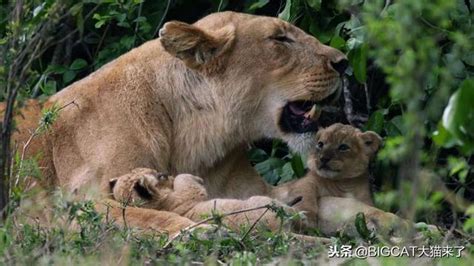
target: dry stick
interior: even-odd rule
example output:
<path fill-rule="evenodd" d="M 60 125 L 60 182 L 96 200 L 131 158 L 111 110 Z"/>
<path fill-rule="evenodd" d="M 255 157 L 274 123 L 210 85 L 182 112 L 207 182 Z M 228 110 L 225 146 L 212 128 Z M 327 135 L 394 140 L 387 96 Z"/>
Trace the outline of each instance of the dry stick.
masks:
<path fill-rule="evenodd" d="M 137 20 L 135 25 L 134 34 L 135 39 L 134 40 L 134 45 L 136 41 L 136 37 L 138 33 L 139 23 L 139 21 Z M 138 16 L 137 16 L 138 18 L 141 17 L 142 10 L 144 1 L 142 1 L 139 6 L 138 12 Z"/>
<path fill-rule="evenodd" d="M 245 239 L 246 235 L 248 235 L 250 231 L 254 228 L 256 223 L 261 219 L 268 210 L 272 208 L 271 204 L 268 204 L 257 207 L 249 208 L 222 214 L 221 217 L 225 217 L 261 209 L 266 209 L 263 214 L 259 217 L 249 230 L 246 233 L 241 240 L 241 241 Z M 173 241 L 177 238 L 183 233 L 188 231 L 198 226 L 206 223 L 215 219 L 214 217 L 210 217 L 200 221 L 192 225 L 185 228 L 178 234 L 173 237 L 167 242 L 163 248 L 167 248 L 171 243 Z M 287 204 L 289 207 L 293 206 L 302 200 L 303 198 L 302 196 L 298 196 Z M 216 204 L 216 201 L 214 201 L 214 204 Z"/>
<path fill-rule="evenodd" d="M 109 224 L 109 216 L 110 206 L 108 205 L 106 205 L 106 224 Z"/>
<path fill-rule="evenodd" d="M 457 213 L 453 206 L 451 206 L 451 209 L 453 217 L 453 222 L 450 227 L 450 228 L 446 234 L 445 235 L 442 242 L 441 246 L 445 246 L 446 245 L 448 240 L 453 236 L 453 233 L 456 228 L 457 222 Z"/>
<path fill-rule="evenodd" d="M 108 32 L 110 27 L 110 22 L 106 27 L 102 35 L 98 44 L 97 49 L 96 47 L 95 57 L 98 57 L 98 55 L 100 51 L 102 45 Z"/>
<path fill-rule="evenodd" d="M 18 186 L 20 178 L 21 170 L 22 172 L 23 163 L 26 152 L 34 137 L 36 137 L 39 133 L 41 127 L 40 126 L 35 129 L 35 130 L 30 136 L 24 145 L 22 151 L 20 159 L 17 173 L 15 178 L 15 182 L 14 187 Z"/>
<path fill-rule="evenodd" d="M 163 247 L 163 249 L 168 248 L 171 243 L 181 235 L 186 232 L 198 226 L 206 223 L 211 221 L 215 219 L 214 217 L 209 217 L 185 228 L 179 233 L 170 239 Z M 238 214 L 252 211 L 262 209 L 266 209 L 266 211 L 271 208 L 271 207 L 272 206 L 267 204 L 262 206 L 245 209 L 240 210 L 222 214 L 221 216 L 224 217 L 230 216 Z"/>
<path fill-rule="evenodd" d="M 42 129 L 43 125 L 39 125 L 35 130 L 30 136 L 28 140 L 26 142 L 23 147 L 22 152 L 20 159 L 18 170 L 17 174 L 15 178 L 15 188 L 19 183 L 20 175 L 22 168 L 23 163 L 25 155 L 29 146 L 30 146 L 32 140 L 37 136 L 38 136 Z M 62 110 L 72 104 L 78 106 L 75 102 L 74 100 L 69 103 L 59 108 L 57 111 L 58 112 Z"/>
<path fill-rule="evenodd" d="M 461 197 L 454 193 L 445 186 L 445 184 L 440 181 L 440 178 L 436 178 L 435 181 L 435 188 L 444 193 L 444 199 L 448 202 L 458 211 L 460 211 L 465 212 L 469 206 L 473 203 Z"/>
<path fill-rule="evenodd" d="M 129 204 L 131 201 L 133 191 L 130 191 L 126 201 L 122 202 L 122 217 L 124 222 L 124 226 L 127 230 L 128 228 L 128 226 L 126 220 L 126 209 Z"/>
<path fill-rule="evenodd" d="M 157 35 L 166 17 L 170 7 L 171 1 L 172 0 L 168 0 L 166 8 L 161 19 L 154 32 L 153 37 L 157 37 Z"/>
<path fill-rule="evenodd" d="M 367 114 L 370 114 L 371 112 L 371 104 L 370 97 L 368 89 L 367 82 L 364 83 L 364 88 L 366 100 L 366 104 Z"/>
<path fill-rule="evenodd" d="M 243 236 L 240 241 L 243 242 L 245 239 L 249 234 L 255 227 L 256 225 L 263 217 L 268 211 L 271 208 L 267 208 L 257 219 L 247 231 Z"/>

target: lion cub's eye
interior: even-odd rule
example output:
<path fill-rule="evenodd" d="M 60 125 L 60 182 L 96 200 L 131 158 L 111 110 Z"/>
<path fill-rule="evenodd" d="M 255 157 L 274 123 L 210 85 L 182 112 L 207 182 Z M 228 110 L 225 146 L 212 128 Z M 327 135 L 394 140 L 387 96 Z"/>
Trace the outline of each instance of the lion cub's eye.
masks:
<path fill-rule="evenodd" d="M 290 43 L 294 42 L 294 40 L 284 35 L 276 35 L 278 36 L 273 36 L 269 38 L 278 42 L 281 42 Z"/>
<path fill-rule="evenodd" d="M 351 148 L 346 144 L 341 144 L 340 146 L 339 144 L 338 150 L 341 151 L 347 151 Z"/>
<path fill-rule="evenodd" d="M 322 149 L 324 147 L 324 143 L 320 141 L 317 143 L 317 149 Z"/>

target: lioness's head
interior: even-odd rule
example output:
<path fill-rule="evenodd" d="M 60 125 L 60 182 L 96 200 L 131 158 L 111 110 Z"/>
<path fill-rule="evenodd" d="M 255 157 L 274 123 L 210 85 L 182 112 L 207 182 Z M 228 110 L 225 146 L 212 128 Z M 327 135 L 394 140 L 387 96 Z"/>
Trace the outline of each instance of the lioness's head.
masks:
<path fill-rule="evenodd" d="M 352 178 L 360 176 L 366 173 L 370 162 L 382 144 L 382 141 L 379 135 L 372 131 L 362 132 L 358 129 L 354 127 L 337 123 L 319 131 L 316 136 L 316 144 L 309 155 L 308 164 L 310 170 L 316 172 L 320 177 L 333 179 Z"/>
<path fill-rule="evenodd" d="M 318 120 L 322 106 L 329 104 L 339 97 L 343 74 L 348 64 L 345 55 L 339 51 L 323 44 L 316 39 L 291 24 L 277 18 L 250 15 L 231 12 L 211 14 L 192 25 L 180 22 L 167 22 L 160 32 L 160 41 L 166 51 L 182 61 L 191 72 L 196 73 L 214 90 L 213 95 L 220 95 L 224 98 L 226 107 L 231 112 L 240 112 L 245 116 L 244 127 L 248 128 L 248 133 L 254 138 L 266 137 L 283 139 L 294 149 L 301 151 L 313 138 L 312 134 L 318 129 Z"/>

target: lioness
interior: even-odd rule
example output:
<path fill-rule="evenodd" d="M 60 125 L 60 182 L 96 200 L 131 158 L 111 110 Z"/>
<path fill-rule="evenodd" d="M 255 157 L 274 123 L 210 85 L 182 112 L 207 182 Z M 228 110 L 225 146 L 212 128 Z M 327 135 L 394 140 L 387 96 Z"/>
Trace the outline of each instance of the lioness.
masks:
<path fill-rule="evenodd" d="M 203 178 L 206 189 L 211 198 L 247 198 L 254 195 L 270 195 L 272 189 L 260 178 L 247 159 L 245 153 L 249 143 L 264 137 L 284 139 L 293 149 L 300 151 L 311 145 L 322 105 L 328 104 L 340 96 L 341 76 L 347 65 L 347 59 L 343 53 L 320 42 L 296 27 L 280 19 L 229 12 L 210 14 L 192 25 L 176 21 L 166 23 L 160 31 L 160 38 L 146 43 L 121 56 L 87 77 L 67 87 L 50 98 L 45 105 L 63 107 L 50 132 L 42 137 L 34 139 L 28 150 L 28 155 L 42 154 L 40 166 L 44 173 L 44 185 L 50 188 L 57 186 L 71 192 L 98 188 L 104 197 L 109 191 L 108 182 L 110 178 L 123 175 L 136 168 L 145 167 L 172 174 L 189 173 Z M 129 207 L 125 212 L 115 207 L 107 211 L 115 220 L 132 226 L 175 233 L 182 229 L 177 225 L 192 224 L 191 220 L 171 212 Z M 17 117 L 18 133 L 15 138 L 22 145 L 34 129 L 40 112 L 38 107 L 35 115 Z"/>
<path fill-rule="evenodd" d="M 225 225 L 237 230 L 242 226 L 258 222 L 272 230 L 276 230 L 281 226 L 282 222 L 273 212 L 265 210 L 267 208 L 254 209 L 266 205 L 280 207 L 288 214 L 296 213 L 293 209 L 275 200 L 265 196 L 253 196 L 245 200 L 233 199 L 209 199 L 206 189 L 201 178 L 188 174 L 181 174 L 174 177 L 165 174 L 161 174 L 154 170 L 145 168 L 134 169 L 131 173 L 110 180 L 110 191 L 114 199 L 126 205 L 135 206 L 159 210 L 171 211 L 188 218 L 196 222 L 202 221 L 204 216 L 209 216 L 214 212 L 222 214 L 247 210 L 247 211 L 224 217 L 222 221 Z"/>

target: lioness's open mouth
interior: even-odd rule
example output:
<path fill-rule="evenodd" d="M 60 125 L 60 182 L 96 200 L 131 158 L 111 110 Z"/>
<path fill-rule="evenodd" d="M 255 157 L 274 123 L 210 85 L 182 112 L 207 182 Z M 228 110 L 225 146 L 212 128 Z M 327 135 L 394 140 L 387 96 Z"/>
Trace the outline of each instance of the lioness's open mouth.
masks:
<path fill-rule="evenodd" d="M 332 104 L 338 97 L 339 99 L 340 91 L 338 88 L 337 90 L 327 97 L 321 101 L 300 100 L 296 101 L 291 101 L 286 104 L 283 108 L 280 118 L 279 124 L 282 131 L 288 133 L 297 133 L 299 134 L 309 132 L 314 132 L 318 130 L 318 120 L 321 113 L 323 107 Z"/>
<path fill-rule="evenodd" d="M 289 102 L 283 107 L 282 113 L 280 119 L 280 126 L 283 132 L 288 132 L 301 133 L 317 131 L 318 127 L 317 122 L 320 112 L 320 108 L 316 102 L 308 101 L 295 101 Z"/>

